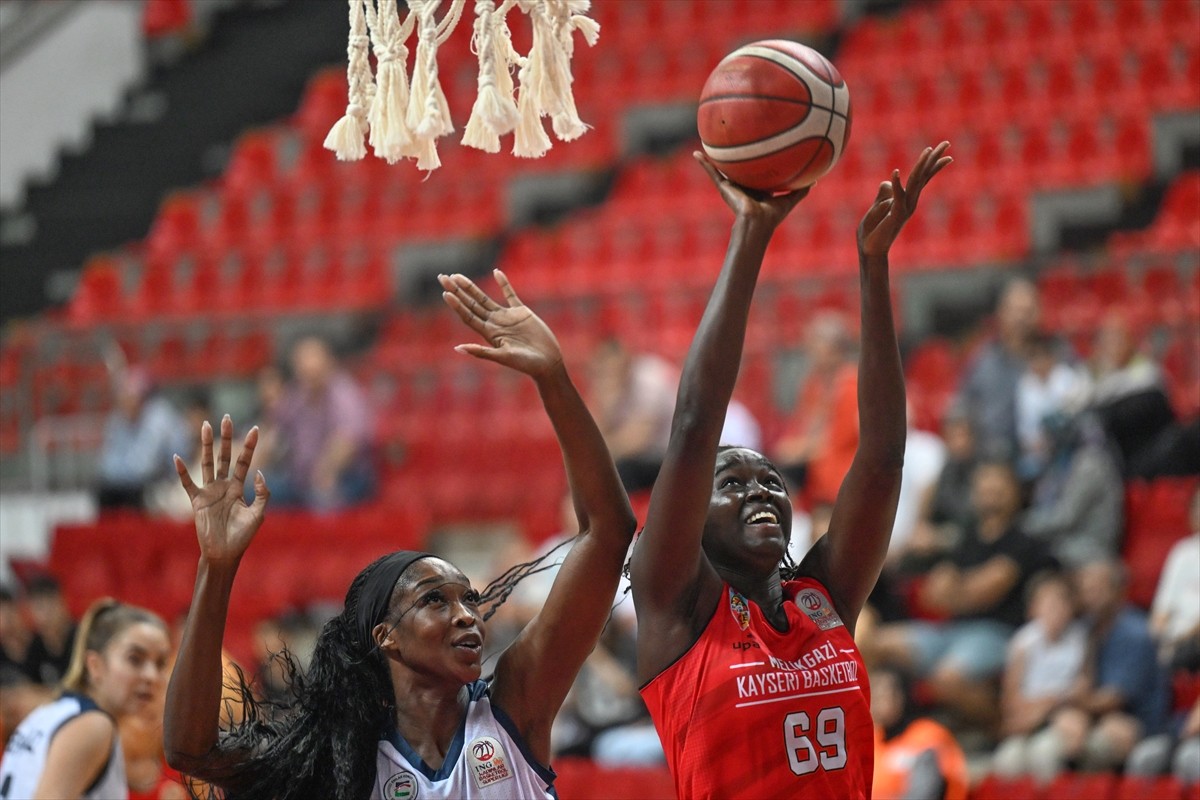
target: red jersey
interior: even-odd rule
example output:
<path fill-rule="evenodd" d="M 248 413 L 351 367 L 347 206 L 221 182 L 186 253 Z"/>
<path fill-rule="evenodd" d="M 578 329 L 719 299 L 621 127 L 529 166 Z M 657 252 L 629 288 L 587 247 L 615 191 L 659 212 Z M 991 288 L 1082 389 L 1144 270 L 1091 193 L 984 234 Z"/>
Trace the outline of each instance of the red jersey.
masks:
<path fill-rule="evenodd" d="M 648 683 L 641 692 L 656 726 L 680 800 L 802 798 L 869 800 L 872 786 L 874 735 L 866 670 L 852 637 L 835 611 L 827 590 L 816 580 L 805 578 L 783 584 L 788 633 L 780 633 L 766 620 L 758 606 L 726 584 L 714 615 L 697 641 L 679 659 Z"/>

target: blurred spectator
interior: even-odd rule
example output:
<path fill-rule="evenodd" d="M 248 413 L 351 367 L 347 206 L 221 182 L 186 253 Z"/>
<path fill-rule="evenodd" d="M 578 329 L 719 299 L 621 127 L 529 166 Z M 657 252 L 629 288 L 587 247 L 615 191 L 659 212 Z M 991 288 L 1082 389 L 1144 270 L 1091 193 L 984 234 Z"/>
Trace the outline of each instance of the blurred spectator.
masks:
<path fill-rule="evenodd" d="M 370 451 L 374 429 L 373 414 L 366 395 L 350 376 L 340 368 L 329 344 L 318 337 L 309 336 L 298 340 L 291 352 L 292 381 L 285 390 L 273 414 L 265 422 L 269 435 L 263 442 L 265 462 L 273 464 L 263 470 L 272 494 L 272 503 L 278 506 L 306 506 L 320 510 L 331 510 L 361 502 L 374 492 L 375 474 Z M 247 493 L 252 496 L 252 487 L 247 483 Z"/>
<path fill-rule="evenodd" d="M 1135 747 L 1126 764 L 1126 774 L 1140 776 L 1154 776 L 1171 772 L 1188 790 L 1193 797 L 1196 787 L 1200 786 L 1200 698 L 1198 698 L 1180 725 L 1177 734 L 1163 734 L 1146 738 Z"/>
<path fill-rule="evenodd" d="M 992 771 L 1008 777 L 1030 774 L 1047 784 L 1059 770 L 1058 758 L 1042 759 L 1042 753 L 1056 754 L 1057 747 L 1045 738 L 1055 736 L 1048 727 L 1052 714 L 1066 696 L 1085 687 L 1087 680 L 1088 632 L 1085 624 L 1077 619 L 1073 587 L 1068 576 L 1057 572 L 1046 572 L 1036 577 L 1029 586 L 1029 620 L 1014 636 L 1009 645 L 1001 696 L 1001 733 L 1005 737 L 995 754 Z"/>
<path fill-rule="evenodd" d="M 871 671 L 871 713 L 875 723 L 875 766 L 872 797 L 881 800 L 965 800 L 968 795 L 968 775 L 965 755 L 950 731 L 932 719 L 917 716 L 913 711 L 908 686 L 899 672 L 878 668 Z"/>
<path fill-rule="evenodd" d="M 1029 535 L 1045 542 L 1053 554 L 1062 564 L 1073 568 L 1099 557 L 1113 557 L 1117 555 L 1123 528 L 1124 487 L 1119 470 L 1098 423 L 1087 415 L 1070 416 L 1060 413 L 1045 418 L 1043 425 L 1048 443 L 1050 458 L 1043 473 L 1035 484 L 1031 506 L 1022 522 L 1022 528 Z"/>
<path fill-rule="evenodd" d="M 1164 429 L 1175 422 L 1161 369 L 1158 364 L 1140 349 L 1125 314 L 1115 310 L 1104 317 L 1096 333 L 1090 365 L 1092 384 L 1089 400 L 1091 407 L 1095 409 L 1122 455 L 1127 468 L 1136 460 L 1139 453 Z"/>
<path fill-rule="evenodd" d="M 969 416 L 961 403 L 955 403 L 946 411 L 942 423 L 942 438 L 946 448 L 944 464 L 936 480 L 928 505 L 923 511 L 923 518 L 914 535 L 924 550 L 942 549 L 955 538 L 972 516 L 971 486 L 974 472 L 978 462 L 978 451 Z M 950 529 L 942 533 L 937 530 L 943 528 Z"/>
<path fill-rule="evenodd" d="M 1151 630 L 1158 643 L 1161 662 L 1171 668 L 1200 672 L 1200 487 L 1192 496 L 1189 511 L 1189 521 L 1192 533 L 1176 542 L 1166 559 L 1151 607 Z"/>
<path fill-rule="evenodd" d="M 960 398 L 971 417 L 972 425 L 982 452 L 990 456 L 1015 457 L 1017 440 L 1016 397 L 1017 385 L 1025 371 L 1030 348 L 1037 332 L 1040 316 L 1040 302 L 1036 286 L 1028 280 L 1016 279 L 1007 284 L 1001 293 L 996 313 L 997 334 L 969 364 L 960 388 Z"/>
<path fill-rule="evenodd" d="M 1043 422 L 1048 417 L 1062 414 L 1072 400 L 1076 400 L 1086 393 L 1087 380 L 1085 375 L 1058 357 L 1053 338 L 1040 332 L 1032 337 L 1028 345 L 1027 366 L 1016 385 L 1016 418 L 1019 450 L 1017 462 L 1018 474 L 1022 481 L 1036 480 L 1051 459 L 1051 443 L 1047 437 Z"/>
<path fill-rule="evenodd" d="M 177 475 L 173 474 L 147 487 L 145 494 L 145 504 L 147 511 L 153 514 L 184 520 L 191 520 L 193 512 L 190 500 L 181 487 Z M 183 424 L 189 435 L 185 449 L 177 451 L 193 474 L 201 474 L 199 438 L 199 431 L 204 421 L 214 422 L 207 392 L 194 392 L 187 397 L 183 411 Z"/>
<path fill-rule="evenodd" d="M 897 564 L 907 552 L 913 536 L 922 518 L 932 503 L 940 478 L 947 465 L 947 447 L 940 437 L 930 432 L 918 430 L 912 426 L 912 409 L 909 405 L 906 441 L 899 499 L 889 547 L 888 564 Z"/>
<path fill-rule="evenodd" d="M 615 596 L 612 615 L 595 648 L 582 667 L 554 723 L 551 736 L 553 754 L 588 756 L 605 765 L 640 765 L 665 763 L 662 747 L 638 690 L 636 675 L 636 621 L 627 578 L 622 577 Z M 489 620 L 488 635 L 492 638 L 493 624 L 502 614 L 508 613 L 502 628 L 518 630 L 541 609 L 578 531 L 578 520 L 568 493 L 563 497 L 560 507 L 562 530 L 542 544 L 531 558 L 544 557 L 545 561 L 516 587 L 510 600 Z M 511 553 L 504 558 L 510 562 L 519 555 Z M 527 560 L 522 553 L 518 560 Z"/>
<path fill-rule="evenodd" d="M 720 440 L 721 445 L 739 446 L 761 452 L 763 445 L 761 427 L 749 408 L 735 398 L 730 401 L 728 406 Z"/>
<path fill-rule="evenodd" d="M 37 680 L 44 685 L 53 685 L 58 683 L 66 672 L 69 665 L 76 624 L 68 609 L 58 581 L 48 574 L 32 578 L 26 588 L 26 600 L 35 633 L 29 649 L 30 667 L 37 676 Z"/>
<path fill-rule="evenodd" d="M 253 631 L 257 661 L 254 679 L 261 700 L 274 706 L 290 702 L 292 687 L 288 686 L 286 664 L 276 655 L 286 650 L 303 671 L 307 666 L 316 637 L 313 621 L 306 615 L 298 612 L 290 612 L 277 616 L 260 620 Z"/>
<path fill-rule="evenodd" d="M 98 501 L 102 507 L 143 507 L 144 490 L 155 481 L 174 476 L 172 454 L 186 452 L 193 433 L 185 428 L 181 416 L 166 399 L 158 395 L 148 372 L 138 366 L 127 369 L 118 382 L 116 403 L 106 422 L 99 457 L 99 482 Z"/>
<path fill-rule="evenodd" d="M 1121 454 L 1126 477 L 1152 478 L 1161 475 L 1195 474 L 1200 471 L 1200 419 L 1184 425 L 1178 421 L 1172 408 L 1160 366 L 1142 351 L 1127 319 L 1120 311 L 1113 311 L 1105 317 L 1098 331 L 1091 365 L 1093 385 L 1089 400 Z"/>
<path fill-rule="evenodd" d="M 38 682 L 40 677 L 36 668 L 30 661 L 30 649 L 33 638 L 33 634 L 22 615 L 18 600 L 7 587 L 0 587 L 0 673 L 8 674 L 14 681 L 18 675 L 30 681 Z"/>
<path fill-rule="evenodd" d="M 633 354 L 617 339 L 608 339 L 600 344 L 592 359 L 590 372 L 592 404 L 596 411 L 596 418 L 626 490 L 631 492 L 650 488 L 656 479 L 669 437 L 678 383 L 678 370 L 664 358 L 648 353 Z"/>
<path fill-rule="evenodd" d="M 929 678 L 929 687 L 935 700 L 961 715 L 964 720 L 985 725 L 994 722 L 996 689 L 990 682 L 1001 672 L 1010 635 L 1024 620 L 1024 591 L 1028 579 L 1049 564 L 1039 545 L 1022 532 L 1017 524 L 1021 493 L 1012 467 L 1005 461 L 980 462 L 974 473 L 972 494 L 975 517 L 958 543 L 936 562 L 920 585 L 918 599 L 926 614 L 942 618 L 938 621 L 921 620 L 883 625 L 876 637 L 876 656 L 882 664 L 903 668 L 921 678 Z"/>
<path fill-rule="evenodd" d="M 853 360 L 853 341 L 842 314 L 830 311 L 817 313 L 807 327 L 805 342 L 807 373 L 783 434 L 773 447 L 772 458 L 795 489 L 801 489 L 812 507 L 832 505 L 856 452 L 858 443 L 857 367 Z"/>
<path fill-rule="evenodd" d="M 1068 695 L 1053 716 L 1051 733 L 1042 740 L 1038 755 L 1048 771 L 1074 764 L 1088 771 L 1119 770 L 1140 738 L 1162 733 L 1166 721 L 1169 687 L 1165 672 L 1160 668 L 1146 617 L 1124 600 L 1127 580 L 1123 564 L 1112 559 L 1091 562 L 1075 571 L 1080 603 L 1090 627 L 1092 680 Z"/>

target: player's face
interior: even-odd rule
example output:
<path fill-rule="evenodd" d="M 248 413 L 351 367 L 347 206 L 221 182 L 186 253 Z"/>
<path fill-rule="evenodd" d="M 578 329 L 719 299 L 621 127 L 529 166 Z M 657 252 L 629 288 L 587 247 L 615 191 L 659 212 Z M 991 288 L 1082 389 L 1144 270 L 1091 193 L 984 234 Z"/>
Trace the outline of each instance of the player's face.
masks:
<path fill-rule="evenodd" d="M 160 626 L 149 623 L 135 623 L 116 635 L 101 653 L 93 652 L 88 653 L 89 683 L 95 700 L 100 707 L 117 717 L 139 713 L 155 700 L 162 688 L 170 649 L 167 631 Z"/>
<path fill-rule="evenodd" d="M 704 550 L 715 564 L 732 566 L 761 562 L 762 567 L 773 569 L 783 556 L 789 540 L 792 515 L 790 500 L 782 477 L 768 459 L 761 454 L 745 448 L 736 448 L 723 451 L 718 455 L 708 516 L 704 534 Z"/>
<path fill-rule="evenodd" d="M 460 570 L 442 559 L 424 558 L 409 566 L 395 593 L 383 629 L 389 631 L 379 644 L 389 659 L 401 666 L 436 679 L 446 679 L 457 685 L 469 683 L 480 677 L 484 632 L 479 606 L 480 596 Z"/>

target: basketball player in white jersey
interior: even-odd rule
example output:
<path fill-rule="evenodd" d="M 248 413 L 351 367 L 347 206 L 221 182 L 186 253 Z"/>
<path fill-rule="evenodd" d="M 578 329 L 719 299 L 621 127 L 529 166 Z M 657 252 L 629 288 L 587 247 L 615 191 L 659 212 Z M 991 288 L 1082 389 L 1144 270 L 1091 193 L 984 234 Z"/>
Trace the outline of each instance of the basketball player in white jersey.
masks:
<path fill-rule="evenodd" d="M 178 458 L 176 468 L 193 504 L 201 555 L 193 601 L 166 699 L 165 749 L 171 766 L 225 790 L 229 797 L 340 800 L 394 800 L 554 798 L 550 765 L 550 727 L 575 677 L 606 622 L 636 522 L 600 432 L 566 372 L 560 348 L 549 328 L 521 302 L 502 273 L 496 275 L 508 303 L 501 306 L 464 276 L 441 276 L 446 301 L 488 344 L 458 345 L 457 351 L 499 363 L 533 377 L 562 449 L 581 532 L 563 563 L 543 608 L 499 657 L 491 682 L 481 681 L 485 610 L 496 606 L 533 564 L 511 571 L 480 593 L 454 565 L 425 553 L 402 551 L 378 559 L 353 579 L 342 612 L 325 626 L 290 707 L 269 719 L 249 703 L 242 724 L 220 731 L 221 641 L 236 568 L 262 522 L 269 493 L 260 472 L 254 479 L 254 502 L 248 506 L 241 500 L 258 434 L 251 429 L 230 475 L 233 428 L 228 416 L 221 422 L 219 455 L 214 466 L 213 428 L 201 427 L 203 484 L 197 487 Z M 331 536 L 354 536 L 354 530 L 330 531 Z"/>
<path fill-rule="evenodd" d="M 170 646 L 165 623 L 152 612 L 105 598 L 94 603 L 85 614 L 77 632 L 70 663 L 59 698 L 34 710 L 21 722 L 7 744 L 0 766 L 0 797 L 4 800 L 73 800 L 77 799 L 116 800 L 129 797 L 117 725 L 123 717 L 139 714 L 161 688 Z"/>

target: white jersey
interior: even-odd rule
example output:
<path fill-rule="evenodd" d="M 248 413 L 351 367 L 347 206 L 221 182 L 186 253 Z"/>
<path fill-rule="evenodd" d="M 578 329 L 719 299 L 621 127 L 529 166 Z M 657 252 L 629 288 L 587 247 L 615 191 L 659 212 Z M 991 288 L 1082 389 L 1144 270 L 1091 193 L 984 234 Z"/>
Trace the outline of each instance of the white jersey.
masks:
<path fill-rule="evenodd" d="M 32 797 L 43 772 L 51 741 L 64 724 L 86 712 L 96 711 L 102 713 L 91 699 L 74 693 L 65 693 L 59 699 L 35 709 L 19 725 L 8 742 L 0 768 L 0 800 L 21 800 Z M 114 736 L 112 751 L 106 764 L 97 778 L 83 793 L 84 800 L 123 800 L 129 796 L 124 761 L 118 737 Z"/>
<path fill-rule="evenodd" d="M 394 732 L 380 741 L 378 747 L 376 784 L 371 795 L 372 800 L 552 800 L 558 797 L 552 786 L 555 776 L 553 770 L 539 764 L 530 754 L 510 718 L 501 709 L 491 706 L 487 682 L 477 681 L 469 686 L 470 698 L 465 718 L 448 751 L 442 766 L 436 770 L 429 768 L 403 738 Z"/>

